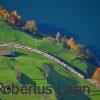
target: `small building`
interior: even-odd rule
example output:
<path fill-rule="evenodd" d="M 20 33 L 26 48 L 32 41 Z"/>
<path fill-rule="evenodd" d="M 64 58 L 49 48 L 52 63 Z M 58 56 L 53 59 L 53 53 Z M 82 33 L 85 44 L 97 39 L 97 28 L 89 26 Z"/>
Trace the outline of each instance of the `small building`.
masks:
<path fill-rule="evenodd" d="M 11 51 L 7 50 L 0 50 L 0 56 L 1 56 L 14 57 L 15 55 L 15 53 Z"/>

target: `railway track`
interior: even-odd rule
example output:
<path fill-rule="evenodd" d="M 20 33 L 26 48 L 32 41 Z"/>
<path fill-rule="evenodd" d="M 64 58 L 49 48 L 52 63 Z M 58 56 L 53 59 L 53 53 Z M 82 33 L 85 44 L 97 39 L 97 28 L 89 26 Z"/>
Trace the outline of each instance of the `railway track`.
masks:
<path fill-rule="evenodd" d="M 8 43 L 2 42 L 1 44 L 0 42 L 0 46 L 3 47 L 12 47 L 26 50 L 33 52 L 37 52 L 36 53 L 46 57 L 54 61 L 59 64 L 63 67 L 65 68 L 79 77 L 83 79 L 84 79 L 84 76 L 78 72 L 74 70 L 74 69 L 63 62 L 58 59 L 59 58 L 54 57 L 51 55 L 39 50 L 35 48 L 30 47 L 19 44 L 13 43 Z"/>

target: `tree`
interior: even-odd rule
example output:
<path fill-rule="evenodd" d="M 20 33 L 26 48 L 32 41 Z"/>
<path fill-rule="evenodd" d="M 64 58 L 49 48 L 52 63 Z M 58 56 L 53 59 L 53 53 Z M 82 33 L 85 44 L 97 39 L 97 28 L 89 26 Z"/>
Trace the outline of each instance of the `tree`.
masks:
<path fill-rule="evenodd" d="M 93 59 L 94 57 L 92 53 L 91 53 L 89 49 L 84 48 L 82 51 L 82 56 L 86 59 Z"/>
<path fill-rule="evenodd" d="M 100 81 L 100 67 L 98 67 L 95 71 L 92 77 L 92 79 L 99 81 Z"/>
<path fill-rule="evenodd" d="M 33 34 L 36 34 L 37 26 L 36 27 L 36 22 L 34 20 L 31 20 L 27 21 L 25 25 L 24 24 L 23 29 L 28 30 Z"/>
<path fill-rule="evenodd" d="M 46 80 L 47 80 L 48 77 L 50 73 L 50 69 L 48 65 L 49 64 L 44 64 L 43 68 L 41 69 L 44 75 Z"/>
<path fill-rule="evenodd" d="M 66 36 L 65 34 L 62 38 L 61 36 L 61 44 L 65 45 L 66 41 Z"/>
<path fill-rule="evenodd" d="M 83 58 L 86 62 L 86 59 L 92 59 L 93 57 L 94 56 L 90 53 L 89 49 L 86 49 L 84 45 L 76 45 L 78 44 L 74 45 L 71 47 L 71 52 L 76 56 L 74 57 L 81 59 L 79 58 Z"/>
<path fill-rule="evenodd" d="M 15 70 L 16 72 L 16 79 L 20 80 L 21 78 L 22 73 L 17 69 Z"/>
<path fill-rule="evenodd" d="M 0 23 L 1 25 L 4 21 L 3 17 L 0 15 Z"/>
<path fill-rule="evenodd" d="M 56 37 L 56 41 L 59 42 L 60 42 L 61 36 L 60 32 L 57 32 Z"/>
<path fill-rule="evenodd" d="M 76 58 L 80 58 L 81 56 L 82 50 L 78 45 L 74 45 L 72 46 L 71 47 L 71 52 L 74 54 Z"/>
<path fill-rule="evenodd" d="M 71 39 L 67 39 L 66 44 L 67 46 L 71 48 L 71 47 L 75 45 L 75 42 L 73 38 L 69 38 Z"/>
<path fill-rule="evenodd" d="M 21 20 L 21 16 L 19 15 L 17 11 L 13 11 L 12 14 L 14 16 L 18 19 Z"/>

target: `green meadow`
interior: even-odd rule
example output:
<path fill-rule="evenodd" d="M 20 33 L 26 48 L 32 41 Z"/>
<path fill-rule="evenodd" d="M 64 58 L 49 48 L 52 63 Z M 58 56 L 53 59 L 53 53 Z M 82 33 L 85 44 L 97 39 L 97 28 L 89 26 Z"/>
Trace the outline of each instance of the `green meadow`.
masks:
<path fill-rule="evenodd" d="M 12 84 L 12 83 L 19 86 L 25 85 L 27 86 L 31 85 L 44 86 L 51 86 L 52 88 L 52 93 L 50 94 L 35 94 L 33 93 L 29 95 L 24 95 L 20 93 L 16 94 L 4 94 L 0 92 L 0 96 L 1 100 L 46 100 L 91 100 L 99 100 L 100 96 L 100 89 L 98 89 L 94 87 L 90 84 L 84 80 L 78 77 L 69 71 L 53 61 L 41 55 L 37 54 L 36 53 L 20 49 L 18 49 L 10 47 L 0 47 L 0 50 L 9 50 L 14 51 L 16 55 L 14 58 L 1 56 L 0 59 L 0 82 L 3 83 L 8 84 Z M 3 21 L 2 17 L 0 17 L 0 42 L 13 42 L 17 43 L 31 47 L 33 47 L 52 55 L 60 59 L 78 71 L 83 74 L 86 75 L 88 74 L 90 69 L 95 65 L 91 64 L 88 64 L 85 62 L 79 60 L 72 62 L 73 59 L 75 59 L 75 57 L 71 52 L 70 50 L 61 45 L 57 44 L 53 41 L 47 40 L 40 38 L 32 36 L 27 33 L 17 29 L 17 28 L 11 26 Z M 68 93 L 68 86 L 88 86 L 90 89 L 90 93 L 82 94 L 77 94 L 73 93 L 73 94 Z M 43 68 L 45 62 L 49 67 L 51 72 L 47 79 L 48 80 L 44 80 L 44 76 L 40 69 Z M 16 73 L 14 69 L 17 69 L 21 71 L 22 74 L 23 72 L 23 79 L 20 81 L 19 82 L 16 78 Z"/>

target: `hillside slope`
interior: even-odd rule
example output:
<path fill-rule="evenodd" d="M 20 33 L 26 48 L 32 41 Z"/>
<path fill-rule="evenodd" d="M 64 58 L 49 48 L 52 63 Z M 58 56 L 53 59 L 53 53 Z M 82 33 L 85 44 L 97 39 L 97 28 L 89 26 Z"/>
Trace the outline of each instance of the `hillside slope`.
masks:
<path fill-rule="evenodd" d="M 1 98 L 3 98 L 3 100 L 23 100 L 21 99 L 28 100 L 37 100 L 45 100 L 43 99 L 47 98 L 47 100 L 59 100 L 67 100 L 65 99 L 71 100 L 75 99 L 76 100 L 85 100 L 98 100 L 100 96 L 99 95 L 100 90 L 98 89 L 97 89 L 86 82 L 86 81 L 79 78 L 75 75 L 71 73 L 67 70 L 63 68 L 58 64 L 50 60 L 45 57 L 39 55 L 35 53 L 24 50 L 7 47 L 0 47 L 1 50 L 12 50 L 16 52 L 16 56 L 15 59 L 14 59 L 7 57 L 0 57 L 0 82 L 7 84 L 9 84 L 13 83 L 17 85 L 21 85 L 19 84 L 26 85 L 38 85 L 43 86 L 48 85 L 52 86 L 53 93 L 49 95 L 32 95 L 34 94 L 28 95 L 30 96 L 20 94 L 16 95 L 12 94 L 8 95 L 7 94 L 5 95 L 1 93 L 0 94 Z M 75 58 L 74 55 L 72 55 L 70 51 L 62 46 L 60 46 L 52 41 L 41 39 L 39 39 L 32 37 L 24 32 L 22 32 L 17 29 L 13 28 L 2 20 L 2 18 L 0 18 L 0 42 L 13 42 L 23 44 L 27 46 L 29 46 L 34 47 L 38 49 L 46 52 L 55 56 L 64 61 L 80 72 L 84 74 L 88 73 L 88 66 L 85 62 L 77 61 L 73 63 L 71 61 Z M 77 86 L 75 85 L 82 86 L 89 86 L 91 91 L 90 94 L 82 94 L 77 96 L 76 94 L 68 94 L 67 88 L 69 87 L 67 86 Z M 50 68 L 51 72 L 47 80 L 38 80 L 40 79 L 44 79 L 44 76 L 40 69 L 42 68 L 44 63 L 47 63 Z M 17 80 L 16 79 L 15 71 L 12 69 L 19 69 L 23 74 L 23 78 L 20 82 Z M 93 95 L 96 94 L 95 96 Z"/>
<path fill-rule="evenodd" d="M 88 65 L 87 67 L 86 63 L 80 61 L 76 61 L 72 63 L 71 61 L 76 57 L 72 54 L 71 54 L 70 50 L 67 49 L 60 45 L 53 42 L 53 41 L 41 39 L 37 39 L 33 37 L 32 37 L 29 35 L 25 33 L 20 31 L 17 29 L 16 30 L 12 28 L 12 27 L 8 25 L 3 21 L 0 25 L 1 30 L 0 31 L 0 42 L 14 42 L 26 45 L 27 46 L 35 47 L 36 48 L 42 51 L 44 51 L 52 55 L 56 56 L 64 61 L 65 61 L 73 66 L 73 68 L 74 68 L 84 74 L 88 73 Z"/>

